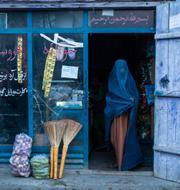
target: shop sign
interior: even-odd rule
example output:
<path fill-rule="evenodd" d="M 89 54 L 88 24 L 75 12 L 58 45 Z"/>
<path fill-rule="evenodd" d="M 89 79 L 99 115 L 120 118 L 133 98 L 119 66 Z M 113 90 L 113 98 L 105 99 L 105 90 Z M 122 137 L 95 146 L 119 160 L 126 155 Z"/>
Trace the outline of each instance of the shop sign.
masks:
<path fill-rule="evenodd" d="M 154 10 L 104 10 L 98 11 L 100 10 L 96 11 L 90 11 L 89 14 L 89 26 L 97 28 L 103 28 L 101 27 L 111 28 L 115 27 L 132 28 L 137 27 L 154 28 L 155 24 L 155 14 Z"/>

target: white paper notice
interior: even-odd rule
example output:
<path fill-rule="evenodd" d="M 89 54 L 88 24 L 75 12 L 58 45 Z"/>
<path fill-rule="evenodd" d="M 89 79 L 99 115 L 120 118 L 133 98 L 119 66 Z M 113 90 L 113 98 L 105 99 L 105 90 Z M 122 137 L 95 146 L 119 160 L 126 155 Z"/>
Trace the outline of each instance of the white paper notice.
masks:
<path fill-rule="evenodd" d="M 172 16 L 170 18 L 169 28 L 172 29 L 179 28 L 180 26 L 180 14 L 176 14 L 178 15 Z"/>
<path fill-rule="evenodd" d="M 114 16 L 114 11 L 112 10 L 102 10 L 102 16 Z"/>
<path fill-rule="evenodd" d="M 78 77 L 78 67 L 76 66 L 64 66 L 63 64 L 62 69 L 61 76 L 62 78 L 66 78 L 77 79 Z"/>

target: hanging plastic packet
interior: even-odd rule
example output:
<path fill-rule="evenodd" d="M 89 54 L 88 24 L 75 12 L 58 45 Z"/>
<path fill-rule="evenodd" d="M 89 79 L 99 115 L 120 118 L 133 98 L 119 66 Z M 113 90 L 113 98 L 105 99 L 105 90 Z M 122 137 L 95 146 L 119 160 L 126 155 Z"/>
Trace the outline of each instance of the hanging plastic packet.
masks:
<path fill-rule="evenodd" d="M 51 50 L 50 48 L 50 52 L 51 54 L 48 61 L 49 62 L 48 64 L 49 68 L 48 66 L 46 76 L 47 77 L 46 79 L 47 83 L 46 81 L 44 96 L 47 97 L 48 97 L 50 92 L 52 79 L 53 77 L 54 70 L 55 66 L 56 58 L 56 49 L 52 48 Z"/>
<path fill-rule="evenodd" d="M 29 159 L 31 153 L 32 143 L 32 138 L 27 135 L 23 133 L 16 135 L 15 140 L 13 147 L 13 150 L 12 155 L 10 159 L 11 171 L 12 174 L 16 176 L 20 176 L 29 177 L 29 176 L 31 172 L 30 164 Z"/>
<path fill-rule="evenodd" d="M 53 76 L 55 66 L 56 58 L 56 49 L 55 49 L 51 47 L 48 54 L 45 65 L 44 75 L 42 88 L 44 91 L 44 97 L 48 97 L 49 95 L 50 90 L 51 86 L 51 84 Z"/>
<path fill-rule="evenodd" d="M 78 51 L 73 48 L 68 47 L 68 51 L 67 51 L 69 59 L 72 60 L 74 60 L 76 57 L 76 51 Z M 74 42 L 74 40 L 68 38 L 68 40 Z"/>
<path fill-rule="evenodd" d="M 49 60 L 51 59 L 51 54 L 52 48 L 50 48 L 50 50 L 48 52 L 47 58 L 45 64 L 44 74 L 43 77 L 42 90 L 45 90 L 45 88 L 47 81 L 47 74 L 50 62 Z"/>
<path fill-rule="evenodd" d="M 65 47 L 63 47 L 57 46 L 56 53 L 56 57 L 58 61 L 63 61 L 64 55 Z"/>
<path fill-rule="evenodd" d="M 76 57 L 76 50 L 73 48 L 68 48 L 68 56 L 70 60 L 74 60 Z"/>
<path fill-rule="evenodd" d="M 17 71 L 18 79 L 18 83 L 22 83 L 23 81 L 22 80 L 23 74 L 22 67 L 22 63 L 23 49 L 23 40 L 22 36 L 18 36 L 18 43 L 17 45 L 18 49 L 17 62 Z"/>

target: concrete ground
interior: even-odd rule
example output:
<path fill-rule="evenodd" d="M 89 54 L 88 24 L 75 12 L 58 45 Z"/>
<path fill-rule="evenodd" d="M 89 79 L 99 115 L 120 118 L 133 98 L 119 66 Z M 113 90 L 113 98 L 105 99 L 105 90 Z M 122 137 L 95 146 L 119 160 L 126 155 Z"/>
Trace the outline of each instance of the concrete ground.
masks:
<path fill-rule="evenodd" d="M 10 172 L 9 165 L 0 165 L 0 190 L 180 190 L 180 184 L 159 179 L 152 176 L 152 172 L 113 172 L 109 171 L 107 172 L 103 171 L 87 170 L 65 170 L 65 174 L 63 179 L 53 180 L 37 180 L 32 177 L 28 178 L 17 177 L 13 177 Z"/>

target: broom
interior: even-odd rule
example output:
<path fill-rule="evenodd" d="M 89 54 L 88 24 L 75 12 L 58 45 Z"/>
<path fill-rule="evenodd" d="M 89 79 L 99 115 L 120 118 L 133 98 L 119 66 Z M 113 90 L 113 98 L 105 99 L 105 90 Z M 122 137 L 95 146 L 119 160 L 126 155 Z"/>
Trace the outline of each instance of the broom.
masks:
<path fill-rule="evenodd" d="M 44 126 L 46 130 L 46 132 L 48 136 L 49 141 L 51 146 L 50 151 L 50 178 L 53 178 L 53 166 L 54 168 L 53 163 L 54 160 L 53 157 L 55 142 L 55 132 L 53 122 L 49 122 L 51 121 L 47 122 L 44 124 Z"/>
<path fill-rule="evenodd" d="M 71 142 L 80 130 L 82 127 L 83 126 L 79 123 L 73 120 L 66 119 L 67 123 L 66 129 L 63 136 L 63 146 L 62 155 L 60 167 L 59 174 L 59 178 L 62 178 L 64 170 L 65 161 L 67 153 L 68 147 Z"/>
<path fill-rule="evenodd" d="M 61 140 L 64 133 L 64 132 L 66 125 L 66 121 L 64 120 L 60 120 L 58 121 L 52 121 L 46 122 L 46 126 L 49 138 L 50 144 L 52 143 L 50 157 L 50 178 L 57 179 L 57 175 L 58 159 L 58 151 Z"/>
<path fill-rule="evenodd" d="M 54 156 L 54 179 L 57 179 L 57 175 L 58 161 L 58 152 L 60 143 L 65 130 L 66 126 L 67 125 L 66 120 L 58 120 L 60 121 L 56 121 L 55 126 L 56 140 L 55 139 L 54 153 L 53 158 Z"/>

